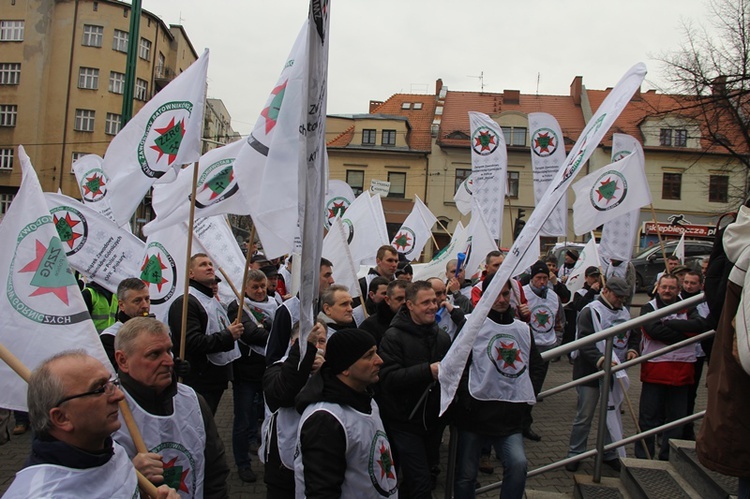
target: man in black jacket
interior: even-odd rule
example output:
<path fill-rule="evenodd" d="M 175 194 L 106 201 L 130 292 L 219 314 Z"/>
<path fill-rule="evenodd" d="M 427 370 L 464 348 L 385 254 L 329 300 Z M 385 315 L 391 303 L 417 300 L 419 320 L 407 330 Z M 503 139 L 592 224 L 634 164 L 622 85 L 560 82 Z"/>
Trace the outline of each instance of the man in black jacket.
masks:
<path fill-rule="evenodd" d="M 522 434 L 528 423 L 531 405 L 536 403 L 536 393 L 531 381 L 530 372 L 542 370 L 543 362 L 527 323 L 514 319 L 514 312 L 510 305 L 510 285 L 506 283 L 492 307 L 479 332 L 458 389 L 454 415 L 455 422 L 459 430 L 456 479 L 454 489 L 456 499 L 473 498 L 482 445 L 487 442 L 500 451 L 503 464 L 503 484 L 500 495 L 504 498 L 523 498 L 526 479 L 527 465 Z M 482 282 L 485 290 L 496 274 L 491 274 Z"/>
<path fill-rule="evenodd" d="M 407 287 L 405 306 L 400 309 L 394 318 L 380 345 L 380 354 L 384 363 L 380 373 L 378 401 L 403 477 L 402 487 L 411 499 L 429 498 L 439 469 L 439 447 L 445 424 L 439 417 L 440 388 L 437 382 L 440 362 L 450 348 L 451 340 L 447 333 L 440 331 L 435 321 L 438 305 L 435 293 L 429 282 L 416 280 Z"/>
<path fill-rule="evenodd" d="M 374 337 L 378 347 L 392 320 L 401 306 L 405 301 L 405 292 L 408 282 L 403 280 L 396 280 L 389 283 L 386 292 L 384 300 L 377 304 L 375 314 L 367 318 L 360 326 L 360 328 L 371 333 Z"/>
<path fill-rule="evenodd" d="M 329 339 L 326 351 L 326 362 L 297 398 L 297 410 L 302 414 L 299 427 L 299 451 L 295 457 L 295 478 L 298 494 L 304 491 L 304 497 L 389 497 L 397 492 L 397 477 L 389 442 L 380 419 L 378 407 L 367 388 L 378 381 L 382 363 L 371 335 L 359 329 L 345 329 L 338 332 Z"/>
<path fill-rule="evenodd" d="M 123 426 L 112 437 L 126 449 L 136 468 L 155 484 L 165 483 L 190 497 L 225 498 L 229 493 L 226 481 L 229 473 L 223 443 L 218 433 L 211 410 L 205 400 L 190 387 L 177 382 L 171 353 L 172 343 L 166 326 L 154 318 L 138 317 L 130 320 L 120 329 L 115 341 L 115 353 L 123 392 L 149 453 L 138 453 L 129 432 Z"/>
<path fill-rule="evenodd" d="M 212 262 L 207 255 L 199 253 L 191 257 L 189 274 L 190 282 L 187 313 L 185 356 L 191 367 L 190 374 L 184 377 L 184 383 L 192 387 L 205 398 L 214 415 L 224 391 L 232 377 L 232 369 L 231 362 L 240 356 L 237 341 L 245 330 L 240 322 L 230 323 L 222 306 L 215 298 L 211 287 L 216 278 Z M 180 351 L 182 320 L 183 296 L 177 297 L 170 306 L 168 317 L 168 324 L 173 336 L 175 353 Z"/>

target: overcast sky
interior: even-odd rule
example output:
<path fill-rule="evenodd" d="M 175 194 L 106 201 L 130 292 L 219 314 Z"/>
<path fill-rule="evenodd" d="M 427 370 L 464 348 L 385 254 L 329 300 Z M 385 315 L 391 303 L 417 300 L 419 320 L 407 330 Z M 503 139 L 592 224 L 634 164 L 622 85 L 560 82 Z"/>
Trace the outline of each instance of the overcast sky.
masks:
<path fill-rule="evenodd" d="M 484 73 L 484 91 L 493 92 L 514 89 L 539 94 L 568 95 L 571 79 L 580 74 L 586 87 L 599 90 L 613 86 L 631 65 L 644 61 L 649 71 L 642 89 L 664 88 L 663 68 L 656 59 L 661 53 L 678 48 L 683 38 L 680 25 L 683 20 L 699 21 L 707 15 L 706 0 L 540 0 L 533 2 L 490 0 L 331 0 L 328 114 L 367 113 L 369 100 L 384 100 L 396 93 L 434 93 L 436 79 L 441 77 L 450 90 L 480 91 L 479 74 Z M 211 50 L 208 96 L 222 99 L 230 112 L 234 129 L 245 135 L 250 132 L 267 97 L 273 87 L 307 13 L 308 0 L 143 0 L 143 8 L 157 14 L 168 24 L 183 24 L 198 54 L 206 47 Z"/>

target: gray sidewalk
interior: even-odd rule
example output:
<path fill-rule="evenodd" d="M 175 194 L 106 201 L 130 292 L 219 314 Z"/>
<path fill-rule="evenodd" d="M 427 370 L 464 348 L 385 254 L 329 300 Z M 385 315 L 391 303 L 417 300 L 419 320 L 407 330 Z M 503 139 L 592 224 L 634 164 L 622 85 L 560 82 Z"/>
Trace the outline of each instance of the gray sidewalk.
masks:
<path fill-rule="evenodd" d="M 530 470 L 566 457 L 570 428 L 575 412 L 576 400 L 575 391 L 566 391 L 538 403 L 534 409 L 534 430 L 543 437 L 541 442 L 525 441 Z M 224 441 L 231 470 L 229 481 L 231 486 L 231 498 L 265 498 L 265 489 L 262 479 L 262 467 L 256 458 L 252 464 L 260 479 L 254 484 L 245 484 L 239 480 L 231 455 L 232 400 L 231 389 L 223 397 L 216 419 L 221 437 Z M 13 436 L 10 442 L 0 447 L 0 494 L 5 491 L 13 479 L 15 472 L 20 469 L 29 452 L 31 437 L 30 432 L 20 436 Z M 526 489 L 572 493 L 573 487 L 573 474 L 561 469 L 529 479 Z M 551 364 L 545 387 L 550 388 L 571 380 L 572 367 L 565 359 Z M 631 384 L 629 395 L 637 414 L 641 386 L 638 378 L 639 368 L 630 371 Z M 449 434 L 446 430 L 443 447 L 443 472 L 440 476 L 440 485 L 433 496 L 443 498 L 444 490 L 445 464 L 447 457 Z M 501 480 L 502 468 L 498 461 L 493 475 L 479 475 L 482 486 Z M 623 421 L 625 436 L 635 433 L 634 425 L 626 406 Z M 699 389 L 696 410 L 705 410 L 706 390 L 703 386 Z M 593 461 L 589 459 L 583 462 L 577 473 L 593 474 Z M 616 476 L 614 471 L 604 465 L 602 473 L 606 476 Z M 593 447 L 595 437 L 593 428 L 588 445 Z M 628 457 L 633 457 L 633 445 L 627 448 Z M 485 494 L 485 497 L 497 497 L 498 491 Z"/>

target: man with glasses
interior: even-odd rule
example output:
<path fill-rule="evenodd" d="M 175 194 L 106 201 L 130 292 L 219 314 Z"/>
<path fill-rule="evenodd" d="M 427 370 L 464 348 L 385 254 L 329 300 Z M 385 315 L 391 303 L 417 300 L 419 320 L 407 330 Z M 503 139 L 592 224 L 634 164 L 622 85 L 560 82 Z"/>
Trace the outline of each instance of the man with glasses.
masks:
<path fill-rule="evenodd" d="M 124 427 L 115 433 L 114 438 L 124 448 L 138 470 L 156 485 L 164 483 L 190 497 L 220 498 L 229 496 L 226 481 L 229 472 L 223 444 L 219 436 L 210 408 L 204 399 L 191 388 L 176 381 L 174 373 L 174 361 L 171 354 L 172 344 L 166 325 L 153 318 L 137 317 L 124 324 L 115 338 L 115 354 L 122 383 L 122 390 L 149 452 L 137 453 L 132 438 Z"/>
<path fill-rule="evenodd" d="M 3 498 L 53 497 L 94 497 L 129 498 L 137 496 L 137 480 L 135 470 L 124 449 L 112 440 L 110 435 L 120 428 L 118 405 L 124 395 L 118 388 L 119 380 L 110 378 L 111 374 L 102 363 L 80 350 L 61 352 L 41 363 L 30 375 L 27 397 L 32 428 L 35 433 L 31 454 Z M 162 484 L 158 489 L 158 498 L 179 498 L 178 493 Z"/>

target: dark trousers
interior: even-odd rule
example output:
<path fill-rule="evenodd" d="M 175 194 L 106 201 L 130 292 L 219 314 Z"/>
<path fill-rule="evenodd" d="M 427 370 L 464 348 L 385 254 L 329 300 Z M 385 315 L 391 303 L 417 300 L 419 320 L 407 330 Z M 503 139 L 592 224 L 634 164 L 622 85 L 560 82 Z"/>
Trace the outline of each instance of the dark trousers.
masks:
<path fill-rule="evenodd" d="M 250 441 L 257 441 L 258 421 L 258 413 L 256 399 L 262 392 L 261 381 L 236 381 L 232 381 L 233 391 L 234 413 L 232 436 L 233 453 L 235 462 L 238 469 L 251 467 Z"/>
<path fill-rule="evenodd" d="M 215 416 L 221 399 L 224 392 L 226 388 L 216 389 L 205 389 L 201 388 L 199 389 L 194 387 L 195 391 L 203 397 L 207 403 L 213 415 Z"/>
<path fill-rule="evenodd" d="M 432 499 L 432 468 L 437 467 L 439 463 L 439 449 L 442 436 L 445 426 L 441 424 L 436 427 L 419 434 L 391 428 L 388 429 L 389 440 L 396 452 L 397 459 L 396 464 L 399 468 L 402 478 L 399 495 L 411 499 Z"/>
<path fill-rule="evenodd" d="M 690 387 L 688 395 L 688 405 L 687 414 L 694 414 L 696 395 L 697 397 L 697 391 L 701 383 L 701 378 L 706 356 L 697 357 L 695 364 L 694 365 L 695 369 L 695 375 L 694 373 L 695 380 L 694 384 Z M 691 422 L 685 425 L 684 437 L 683 438 L 687 440 L 695 440 L 694 422 Z"/>
<path fill-rule="evenodd" d="M 642 382 L 639 412 L 639 424 L 642 431 L 647 431 L 668 422 L 674 421 L 687 415 L 689 385 L 681 386 L 673 386 Z M 668 460 L 669 452 L 669 439 L 682 439 L 684 429 L 682 425 L 662 432 L 659 452 L 657 456 L 659 460 Z M 644 439 L 651 456 L 655 457 L 655 437 L 651 436 Z M 643 459 L 647 457 L 642 444 L 638 441 L 635 445 L 635 457 Z"/>

